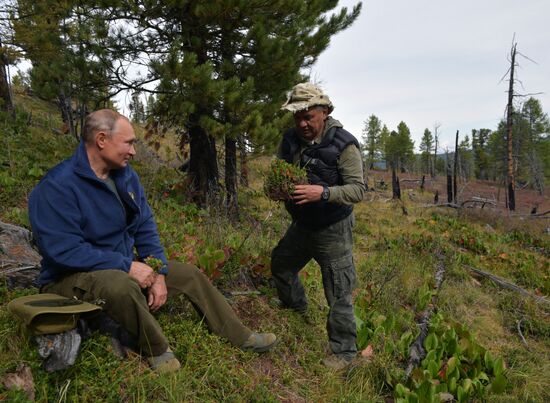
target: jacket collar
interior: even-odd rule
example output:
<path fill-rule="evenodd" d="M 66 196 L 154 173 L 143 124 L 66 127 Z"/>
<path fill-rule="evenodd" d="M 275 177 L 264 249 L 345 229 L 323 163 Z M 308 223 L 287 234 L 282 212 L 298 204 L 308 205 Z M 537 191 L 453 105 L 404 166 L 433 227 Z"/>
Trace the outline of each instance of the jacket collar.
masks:
<path fill-rule="evenodd" d="M 74 171 L 77 175 L 91 179 L 99 181 L 99 179 L 93 171 L 90 165 L 84 141 L 82 139 L 80 143 L 73 156 L 74 167 Z M 129 176 L 130 174 L 129 166 L 128 165 L 124 168 L 113 170 L 109 174 L 114 178 L 123 178 Z"/>

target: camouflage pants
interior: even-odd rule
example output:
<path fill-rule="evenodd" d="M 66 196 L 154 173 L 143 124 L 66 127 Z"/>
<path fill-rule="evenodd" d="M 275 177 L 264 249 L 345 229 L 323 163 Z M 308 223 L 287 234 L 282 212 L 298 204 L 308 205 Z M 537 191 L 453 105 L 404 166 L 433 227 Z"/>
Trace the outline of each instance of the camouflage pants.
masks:
<path fill-rule="evenodd" d="M 149 310 L 145 294 L 136 281 L 125 272 L 118 270 L 102 270 L 89 272 L 80 272 L 69 275 L 58 281 L 44 286 L 42 292 L 54 293 L 71 298 L 75 297 L 88 302 L 95 302 L 98 298 L 105 301 L 103 308 L 106 313 L 137 339 L 139 349 L 142 354 L 155 356 L 163 353 L 168 348 L 168 342 L 159 324 Z M 166 280 L 168 299 L 182 293 L 190 300 L 195 308 L 204 319 L 211 331 L 227 339 L 235 346 L 243 345 L 252 332 L 244 326 L 224 297 L 196 267 L 170 260 Z"/>
<path fill-rule="evenodd" d="M 293 222 L 272 253 L 271 268 L 280 299 L 286 307 L 299 311 L 304 311 L 307 307 L 307 301 L 304 290 L 298 275 L 299 271 L 313 258 L 320 265 L 325 295 L 329 308 L 327 323 L 327 329 L 330 347 L 333 353 L 345 356 L 349 359 L 356 354 L 356 327 L 351 293 L 355 282 L 355 271 L 352 252 L 352 228 L 354 224 L 354 218 L 352 214 L 346 218 L 324 229 L 312 231 L 300 227 Z"/>

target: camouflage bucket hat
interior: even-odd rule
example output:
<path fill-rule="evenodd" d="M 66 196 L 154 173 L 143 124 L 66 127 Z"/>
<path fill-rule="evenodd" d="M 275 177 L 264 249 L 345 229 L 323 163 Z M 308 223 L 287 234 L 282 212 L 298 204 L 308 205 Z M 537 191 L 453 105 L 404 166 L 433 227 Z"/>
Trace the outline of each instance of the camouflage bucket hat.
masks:
<path fill-rule="evenodd" d="M 334 107 L 328 96 L 316 85 L 307 82 L 305 83 L 300 83 L 293 87 L 286 102 L 282 105 L 281 109 L 290 111 L 294 113 L 315 106 L 327 106 L 329 110 L 329 113 L 333 111 Z"/>
<path fill-rule="evenodd" d="M 98 313 L 102 308 L 90 303 L 75 299 L 68 298 L 55 294 L 46 294 L 38 294 L 21 297 L 11 301 L 8 305 L 8 309 L 12 314 L 20 319 L 29 329 L 34 335 L 61 333 L 75 328 L 78 320 L 81 314 L 87 314 Z"/>

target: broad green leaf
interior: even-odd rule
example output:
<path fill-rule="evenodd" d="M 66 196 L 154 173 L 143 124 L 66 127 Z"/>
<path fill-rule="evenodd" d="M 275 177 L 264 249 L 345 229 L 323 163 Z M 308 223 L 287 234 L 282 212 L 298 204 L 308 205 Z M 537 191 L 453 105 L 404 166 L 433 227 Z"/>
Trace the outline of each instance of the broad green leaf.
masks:
<path fill-rule="evenodd" d="M 493 369 L 493 358 L 489 350 L 486 350 L 484 356 L 484 362 L 486 369 L 491 370 Z"/>
<path fill-rule="evenodd" d="M 467 378 L 463 380 L 462 385 L 463 388 L 465 392 L 469 394 L 472 388 L 472 380 L 468 378 Z"/>
<path fill-rule="evenodd" d="M 487 385 L 490 383 L 489 378 L 485 372 L 481 372 L 478 374 L 478 378 L 482 385 L 486 386 Z"/>
<path fill-rule="evenodd" d="M 398 397 L 405 397 L 409 391 L 410 390 L 403 385 L 404 384 L 398 383 L 395 387 L 394 391 Z"/>
<path fill-rule="evenodd" d="M 434 350 L 437 348 L 438 344 L 437 336 L 435 334 L 431 333 L 426 338 L 424 342 L 424 346 L 426 350 L 426 351 L 431 352 L 429 351 Z"/>
<path fill-rule="evenodd" d="M 493 393 L 499 394 L 504 392 L 506 388 L 507 382 L 507 381 L 503 374 L 500 374 L 495 377 L 490 386 Z"/>
<path fill-rule="evenodd" d="M 500 357 L 498 357 L 495 361 L 494 359 L 493 368 L 493 372 L 495 376 L 498 376 L 504 373 L 505 367 L 503 359 Z"/>
<path fill-rule="evenodd" d="M 447 375 L 448 375 L 454 372 L 455 369 L 460 363 L 459 359 L 457 357 L 453 356 L 447 362 L 447 367 L 446 371 Z"/>
<path fill-rule="evenodd" d="M 454 393 L 452 394 L 456 393 L 457 385 L 457 378 L 455 377 L 453 377 L 449 379 L 448 384 L 448 388 L 449 392 Z"/>
<path fill-rule="evenodd" d="M 458 386 L 457 391 L 457 398 L 458 402 L 466 402 L 468 397 L 467 393 L 466 393 L 462 387 L 463 386 Z"/>

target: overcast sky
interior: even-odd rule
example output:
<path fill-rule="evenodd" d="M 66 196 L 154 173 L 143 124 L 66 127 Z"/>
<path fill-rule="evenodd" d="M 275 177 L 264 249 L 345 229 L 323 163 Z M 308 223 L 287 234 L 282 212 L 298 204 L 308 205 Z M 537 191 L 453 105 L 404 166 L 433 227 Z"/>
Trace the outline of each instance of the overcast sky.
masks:
<path fill-rule="evenodd" d="M 507 98 L 507 81 L 499 82 L 509 67 L 508 57 L 515 32 L 518 51 L 534 60 L 537 64 L 519 56 L 517 74 L 524 87 L 518 86 L 518 91 L 525 93 L 544 93 L 534 96 L 541 101 L 544 111 L 550 111 L 550 0 L 365 0 L 358 20 L 349 28 L 333 37 L 330 47 L 321 55 L 311 73 L 313 78 L 320 83 L 335 105 L 333 116 L 342 122 L 348 131 L 361 138 L 364 121 L 372 114 L 376 115 L 393 131 L 401 120 L 408 124 L 417 149 L 425 128 L 432 130 L 435 122 L 440 122 L 441 146 L 454 150 L 454 135 L 459 129 L 461 139 L 473 129 L 484 128 L 495 129 L 504 115 Z M 359 1 L 341 0 L 340 5 L 350 7 Z"/>

